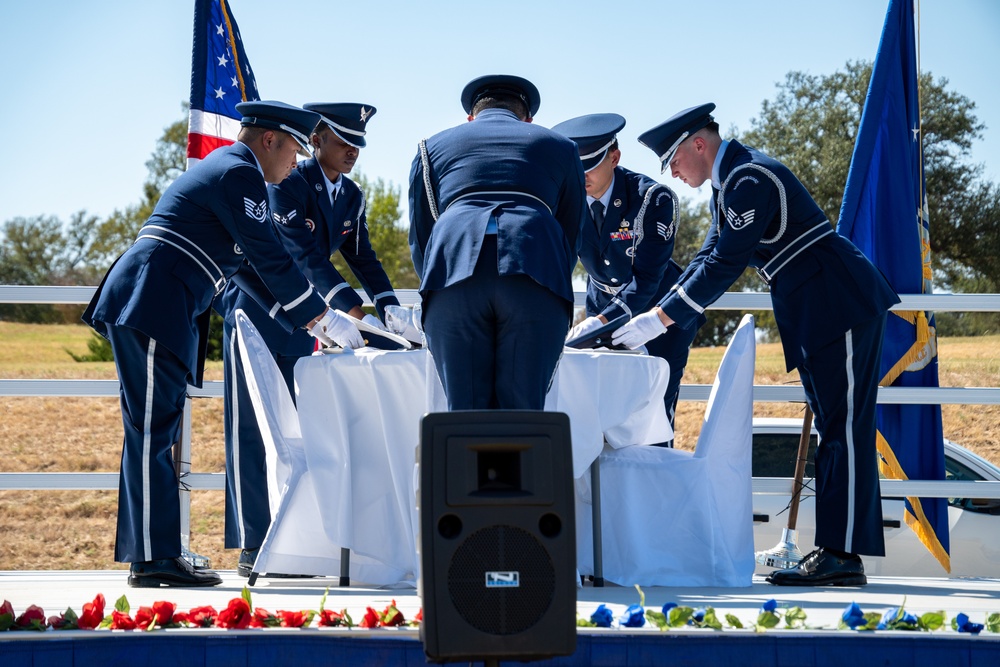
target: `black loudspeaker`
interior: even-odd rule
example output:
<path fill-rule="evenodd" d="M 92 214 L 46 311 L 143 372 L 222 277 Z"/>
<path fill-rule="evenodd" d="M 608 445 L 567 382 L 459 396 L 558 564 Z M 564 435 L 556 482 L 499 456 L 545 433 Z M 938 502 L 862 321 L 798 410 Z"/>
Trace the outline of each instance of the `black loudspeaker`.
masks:
<path fill-rule="evenodd" d="M 421 588 L 423 611 L 421 636 L 428 659 L 439 662 L 496 659 L 532 660 L 575 653 L 576 644 L 576 545 L 571 436 L 568 415 L 561 413 L 532 411 L 491 410 L 425 414 L 421 426 L 420 472 Z"/>

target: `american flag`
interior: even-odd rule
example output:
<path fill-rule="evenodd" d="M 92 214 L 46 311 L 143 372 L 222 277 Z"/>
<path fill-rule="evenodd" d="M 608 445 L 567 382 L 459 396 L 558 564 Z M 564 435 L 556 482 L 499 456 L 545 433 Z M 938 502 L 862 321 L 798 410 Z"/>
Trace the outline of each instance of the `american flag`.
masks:
<path fill-rule="evenodd" d="M 239 132 L 241 115 L 234 108 L 239 102 L 260 99 L 255 79 L 244 49 L 238 27 L 226 0 L 195 0 L 195 6 L 189 124 L 187 155 L 189 167 L 215 149 L 234 143 Z"/>

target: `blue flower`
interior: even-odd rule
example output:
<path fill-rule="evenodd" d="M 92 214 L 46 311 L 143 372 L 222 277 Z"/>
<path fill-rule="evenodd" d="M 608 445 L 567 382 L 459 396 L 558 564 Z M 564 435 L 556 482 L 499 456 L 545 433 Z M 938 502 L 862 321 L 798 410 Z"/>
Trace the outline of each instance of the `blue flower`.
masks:
<path fill-rule="evenodd" d="M 597 627 L 610 628 L 613 620 L 613 615 L 610 609 L 609 609 L 602 602 L 591 616 L 590 621 L 596 624 Z"/>
<path fill-rule="evenodd" d="M 761 611 L 765 612 L 769 612 L 773 613 L 777 607 L 777 603 L 775 599 L 769 599 L 761 606 Z"/>
<path fill-rule="evenodd" d="M 703 607 L 694 611 L 692 615 L 691 620 L 695 623 L 701 623 L 704 619 L 706 611 Z"/>
<path fill-rule="evenodd" d="M 619 624 L 624 627 L 642 627 L 645 623 L 645 617 L 644 608 L 636 603 L 627 608 L 624 614 L 619 619 Z"/>
<path fill-rule="evenodd" d="M 853 601 L 844 611 L 842 614 L 842 622 L 852 629 L 856 629 L 860 626 L 864 626 L 867 622 L 863 612 L 858 604 Z"/>
<path fill-rule="evenodd" d="M 899 614 L 899 608 L 895 607 L 886 610 L 876 628 L 878 630 L 886 630 L 896 621 Z"/>
<path fill-rule="evenodd" d="M 669 614 L 672 609 L 678 606 L 675 602 L 669 602 L 664 604 L 661 610 L 664 616 L 669 618 Z"/>
<path fill-rule="evenodd" d="M 963 633 L 969 633 L 977 635 L 984 629 L 984 624 L 975 623 L 969 622 L 969 617 L 963 613 L 959 613 L 955 620 L 958 632 Z"/>

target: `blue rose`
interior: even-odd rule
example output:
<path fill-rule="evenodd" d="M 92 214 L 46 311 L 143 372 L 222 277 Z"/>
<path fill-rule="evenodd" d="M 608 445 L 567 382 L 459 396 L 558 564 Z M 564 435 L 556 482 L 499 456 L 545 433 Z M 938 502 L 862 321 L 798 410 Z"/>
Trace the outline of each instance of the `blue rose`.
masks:
<path fill-rule="evenodd" d="M 661 611 L 665 617 L 669 617 L 670 610 L 678 606 L 673 602 L 669 602 L 664 604 Z"/>
<path fill-rule="evenodd" d="M 777 607 L 777 603 L 775 599 L 769 599 L 761 606 L 761 611 L 765 612 L 769 612 L 774 613 Z"/>
<path fill-rule="evenodd" d="M 899 614 L 899 608 L 889 608 L 883 615 L 876 628 L 878 630 L 885 630 L 896 621 Z"/>
<path fill-rule="evenodd" d="M 977 635 L 984 629 L 984 624 L 975 623 L 969 622 L 969 617 L 963 613 L 959 613 L 955 620 L 958 632 L 963 633 L 969 633 Z"/>
<path fill-rule="evenodd" d="M 695 623 L 701 623 L 704 619 L 706 611 L 703 607 L 694 611 L 692 615 L 691 620 Z"/>
<path fill-rule="evenodd" d="M 842 620 L 844 624 L 853 629 L 866 625 L 867 621 L 864 617 L 864 614 L 860 607 L 857 603 L 852 602 L 844 611 L 842 614 Z"/>
<path fill-rule="evenodd" d="M 644 608 L 636 603 L 627 608 L 624 614 L 619 619 L 619 624 L 624 627 L 642 627 L 645 623 L 645 617 Z"/>
<path fill-rule="evenodd" d="M 591 616 L 590 621 L 596 624 L 597 627 L 610 628 L 613 620 L 613 615 L 610 609 L 609 609 L 602 602 Z"/>

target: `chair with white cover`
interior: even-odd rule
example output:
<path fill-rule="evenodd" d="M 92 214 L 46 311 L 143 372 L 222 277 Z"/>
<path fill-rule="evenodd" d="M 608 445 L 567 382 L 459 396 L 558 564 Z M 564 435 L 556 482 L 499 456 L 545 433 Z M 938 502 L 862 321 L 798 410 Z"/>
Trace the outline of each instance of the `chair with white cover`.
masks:
<path fill-rule="evenodd" d="M 291 574 L 331 575 L 341 572 L 341 564 L 349 561 L 347 550 L 332 541 L 325 532 L 320 515 L 319 497 L 308 473 L 297 411 L 284 379 L 264 341 L 250 320 L 241 309 L 235 312 L 237 336 L 248 388 L 265 447 L 269 504 L 272 522 L 256 559 L 253 573 L 276 572 Z"/>
<path fill-rule="evenodd" d="M 755 566 L 752 524 L 752 490 L 751 449 L 755 352 L 754 319 L 749 314 L 744 317 L 726 349 L 714 382 L 696 448 L 694 453 L 669 448 L 632 446 L 616 449 L 606 448 L 600 458 L 604 578 L 619 585 L 749 587 Z"/>

